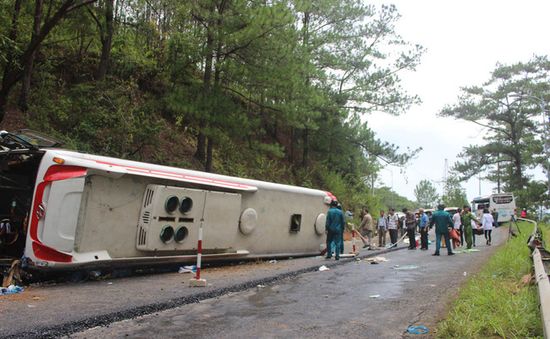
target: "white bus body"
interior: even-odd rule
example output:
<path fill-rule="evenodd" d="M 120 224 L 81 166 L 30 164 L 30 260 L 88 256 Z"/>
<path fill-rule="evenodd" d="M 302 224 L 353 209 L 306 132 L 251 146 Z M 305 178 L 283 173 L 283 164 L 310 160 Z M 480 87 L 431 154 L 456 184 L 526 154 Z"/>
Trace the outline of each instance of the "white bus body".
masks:
<path fill-rule="evenodd" d="M 495 209 L 498 214 L 498 218 L 497 222 L 502 223 L 510 221 L 512 217 L 516 212 L 516 205 L 514 195 L 511 193 L 499 193 L 475 198 L 472 202 L 472 212 L 476 213 L 475 212 L 482 206 L 489 209 L 490 213 Z"/>
<path fill-rule="evenodd" d="M 27 165 L 27 181 L 34 182 L 27 213 L 21 204 L 23 193 L 12 187 L 0 202 L 5 205 L 19 200 L 18 210 L 0 207 L 0 217 L 12 218 L 14 225 L 19 219 L 25 240 L 22 254 L 29 259 L 31 266 L 43 269 L 56 269 L 137 264 L 154 264 L 193 261 L 196 256 L 199 224 L 203 224 L 203 260 L 242 258 L 318 255 L 325 241 L 325 214 L 331 200 L 336 198 L 330 193 L 318 190 L 188 170 L 56 149 L 35 149 L 32 155 L 8 155 L 0 149 L 0 160 L 11 165 L 14 171 L 31 157 L 35 157 L 34 165 Z M 15 173 L 10 174 L 8 165 L 0 174 L 12 181 L 19 179 Z"/>

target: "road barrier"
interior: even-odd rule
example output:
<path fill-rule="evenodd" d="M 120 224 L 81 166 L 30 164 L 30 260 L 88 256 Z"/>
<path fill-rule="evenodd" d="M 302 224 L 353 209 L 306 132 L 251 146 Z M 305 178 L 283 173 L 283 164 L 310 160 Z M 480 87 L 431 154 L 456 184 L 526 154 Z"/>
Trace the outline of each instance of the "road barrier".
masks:
<path fill-rule="evenodd" d="M 535 278 L 538 288 L 542 325 L 545 338 L 549 338 L 550 332 L 550 281 L 544 265 L 543 261 L 550 260 L 550 254 L 544 247 L 542 236 L 542 232 L 540 230 L 536 221 L 519 217 L 518 220 L 529 222 L 534 224 L 534 229 L 528 240 L 528 245 L 533 251 L 532 256 L 535 274 Z"/>

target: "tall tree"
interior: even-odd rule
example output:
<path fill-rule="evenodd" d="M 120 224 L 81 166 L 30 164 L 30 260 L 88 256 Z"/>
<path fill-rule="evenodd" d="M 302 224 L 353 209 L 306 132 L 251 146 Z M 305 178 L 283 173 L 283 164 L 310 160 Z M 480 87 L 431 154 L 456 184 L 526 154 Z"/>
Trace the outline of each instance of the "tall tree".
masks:
<path fill-rule="evenodd" d="M 435 187 L 429 180 L 421 180 L 416 186 L 414 190 L 415 197 L 417 202 L 420 207 L 427 208 L 433 208 L 437 202 L 439 198 L 439 196 Z"/>
<path fill-rule="evenodd" d="M 50 2 L 47 11 L 48 14 L 36 31 L 32 34 L 29 42 L 24 44 L 20 50 L 22 51 L 19 56 L 12 55 L 10 59 L 5 63 L 0 90 L 0 122 L 3 120 L 8 97 L 13 87 L 21 80 L 25 73 L 26 68 L 30 73 L 36 52 L 54 27 L 58 25 L 61 20 L 67 16 L 67 14 L 82 7 L 98 0 L 64 0 L 56 9 L 54 2 Z M 38 17 L 42 17 L 40 9 L 43 4 L 41 0 L 37 0 L 35 4 L 35 14 L 35 19 L 38 11 Z M 15 31 L 17 31 L 17 20 L 14 20 Z M 19 41 L 11 41 L 15 46 Z"/>
<path fill-rule="evenodd" d="M 462 207 L 468 203 L 465 190 L 462 187 L 459 180 L 455 176 L 451 176 L 447 178 L 445 183 L 443 195 L 442 195 L 441 199 L 444 204 L 449 207 Z"/>
<path fill-rule="evenodd" d="M 537 121 L 540 117 L 541 109 L 538 102 L 529 98 L 538 97 L 547 102 L 550 98 L 550 63 L 546 57 L 536 57 L 529 62 L 510 65 L 497 65 L 490 79 L 482 85 L 463 88 L 457 105 L 445 107 L 439 115 L 470 121 L 484 128 L 484 136 L 485 144 L 468 146 L 460 154 L 461 160 L 454 165 L 454 169 L 460 174 L 461 179 L 466 179 L 487 170 L 491 179 L 502 178 L 506 190 L 516 192 L 525 188 L 529 180 L 525 169 L 547 164 L 547 160 L 542 156 L 543 132 L 541 126 Z"/>

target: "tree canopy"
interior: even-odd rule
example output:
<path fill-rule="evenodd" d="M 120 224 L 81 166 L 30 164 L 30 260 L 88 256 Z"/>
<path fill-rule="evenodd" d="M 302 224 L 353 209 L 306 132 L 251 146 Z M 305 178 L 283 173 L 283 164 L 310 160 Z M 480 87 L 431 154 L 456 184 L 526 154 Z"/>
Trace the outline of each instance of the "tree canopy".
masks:
<path fill-rule="evenodd" d="M 545 57 L 535 57 L 528 62 L 509 65 L 497 65 L 489 80 L 480 86 L 464 87 L 456 105 L 446 107 L 440 112 L 440 116 L 447 116 L 470 121 L 484 128 L 484 144 L 467 146 L 459 155 L 461 159 L 454 166 L 454 170 L 459 173 L 461 180 L 469 178 L 479 173 L 486 173 L 486 178 L 497 183 L 498 189 L 513 192 L 526 199 L 519 203 L 530 205 L 536 202 L 548 201 L 548 196 L 543 195 L 527 198 L 520 192 L 535 184 L 527 170 L 538 167 L 548 171 L 549 159 L 543 152 L 543 146 L 547 136 L 544 131 L 546 124 L 541 122 L 543 111 L 548 109 L 547 104 L 550 99 L 550 61 Z"/>
<path fill-rule="evenodd" d="M 422 180 L 415 186 L 414 192 L 416 199 L 417 204 L 418 203 L 419 207 L 428 208 L 434 208 L 439 199 L 439 196 L 435 187 L 429 180 Z"/>
<path fill-rule="evenodd" d="M 366 201 L 368 186 L 362 178 L 376 175 L 381 162 L 402 165 L 410 160 L 410 152 L 402 152 L 397 146 L 378 139 L 368 125 L 368 113 L 376 110 L 397 116 L 420 99 L 401 88 L 400 73 L 416 69 L 423 51 L 422 47 L 403 40 L 394 29 L 400 15 L 394 6 L 374 6 L 359 0 L 188 0 L 73 0 L 31 1 L 16 0 L 0 3 L 0 125 L 10 125 L 4 118 L 6 112 L 14 112 L 17 121 L 25 118 L 25 125 L 62 138 L 69 147 L 102 154 L 202 169 L 222 173 L 339 190 L 338 181 L 328 179 L 336 175 L 345 187 L 343 200 Z"/>

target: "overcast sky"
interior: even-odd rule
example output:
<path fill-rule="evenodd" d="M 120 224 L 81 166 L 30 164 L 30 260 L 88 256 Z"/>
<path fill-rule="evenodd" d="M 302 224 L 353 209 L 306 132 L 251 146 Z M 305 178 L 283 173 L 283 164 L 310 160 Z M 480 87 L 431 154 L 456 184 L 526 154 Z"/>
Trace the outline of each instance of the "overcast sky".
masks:
<path fill-rule="evenodd" d="M 479 141 L 483 132 L 475 124 L 435 116 L 445 104 L 455 104 L 461 86 L 480 85 L 487 80 L 498 62 L 506 64 L 529 61 L 534 55 L 550 55 L 550 0 L 524 0 L 520 1 L 504 0 L 414 0 L 372 1 L 367 3 L 382 4 L 395 4 L 402 17 L 398 22 L 396 30 L 407 41 L 420 44 L 428 49 L 415 73 L 402 74 L 405 89 L 420 96 L 423 103 L 410 109 L 406 114 L 397 118 L 381 113 L 373 114 L 367 117 L 368 124 L 382 140 L 397 144 L 401 149 L 423 147 L 417 158 L 404 171 L 395 167 L 387 167 L 381 171 L 381 184 L 391 187 L 399 194 L 415 201 L 414 188 L 421 179 L 432 180 L 441 194 L 442 187 L 439 183 L 443 178 L 446 158 L 451 167 L 462 147 Z M 469 200 L 479 195 L 479 182 L 477 178 L 463 184 Z M 481 180 L 481 195 L 489 194 L 496 184 Z"/>

